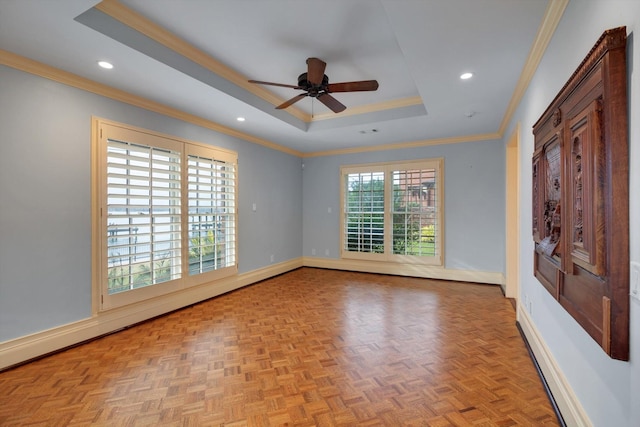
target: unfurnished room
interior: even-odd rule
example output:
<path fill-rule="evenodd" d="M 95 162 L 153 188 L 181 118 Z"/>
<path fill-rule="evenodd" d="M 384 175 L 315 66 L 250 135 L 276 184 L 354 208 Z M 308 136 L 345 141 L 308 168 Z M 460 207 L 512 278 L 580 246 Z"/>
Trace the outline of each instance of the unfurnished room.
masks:
<path fill-rule="evenodd" d="M 0 426 L 555 426 L 640 427 L 640 83 L 640 50 L 634 34 L 640 23 L 639 0 L 0 0 Z"/>

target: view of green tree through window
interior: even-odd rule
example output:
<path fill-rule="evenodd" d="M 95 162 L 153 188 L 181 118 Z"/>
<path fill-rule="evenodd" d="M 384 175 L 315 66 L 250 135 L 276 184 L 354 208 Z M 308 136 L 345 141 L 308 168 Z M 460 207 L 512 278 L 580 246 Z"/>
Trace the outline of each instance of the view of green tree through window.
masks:
<path fill-rule="evenodd" d="M 393 171 L 393 253 L 398 254 L 424 256 L 435 256 L 435 234 L 437 226 L 437 209 L 435 197 L 436 175 L 436 170 L 432 168 L 425 169 L 397 170 Z"/>
<path fill-rule="evenodd" d="M 341 169 L 342 183 L 342 256 L 347 258 L 382 259 L 393 261 L 442 265 L 442 207 L 440 203 L 442 196 L 441 159 L 391 164 L 383 164 L 352 166 L 346 166 Z"/>

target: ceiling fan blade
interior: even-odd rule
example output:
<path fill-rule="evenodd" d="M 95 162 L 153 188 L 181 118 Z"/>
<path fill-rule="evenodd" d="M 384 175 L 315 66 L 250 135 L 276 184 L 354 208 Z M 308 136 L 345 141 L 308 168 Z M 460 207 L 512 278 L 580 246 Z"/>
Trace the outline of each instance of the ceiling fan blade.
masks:
<path fill-rule="evenodd" d="M 338 83 L 332 83 L 327 85 L 327 92 L 341 92 L 364 91 L 373 91 L 377 90 L 379 86 L 377 80 L 367 80 L 365 81 L 358 81 Z"/>
<path fill-rule="evenodd" d="M 321 85 L 323 80 L 326 63 L 318 58 L 308 58 L 306 62 L 308 66 L 307 81 L 313 85 Z"/>
<path fill-rule="evenodd" d="M 298 101 L 309 95 L 307 93 L 303 93 L 296 96 L 276 107 L 276 109 L 284 109 L 288 107 Z"/>
<path fill-rule="evenodd" d="M 339 113 L 345 110 L 346 106 L 341 103 L 333 97 L 327 93 L 323 93 L 319 95 L 318 94 L 317 99 L 330 109 L 335 113 Z"/>
<path fill-rule="evenodd" d="M 297 89 L 302 89 L 302 87 L 295 85 L 282 84 L 278 83 L 269 82 L 253 80 L 248 80 L 249 83 L 261 84 L 265 85 L 269 85 Z"/>

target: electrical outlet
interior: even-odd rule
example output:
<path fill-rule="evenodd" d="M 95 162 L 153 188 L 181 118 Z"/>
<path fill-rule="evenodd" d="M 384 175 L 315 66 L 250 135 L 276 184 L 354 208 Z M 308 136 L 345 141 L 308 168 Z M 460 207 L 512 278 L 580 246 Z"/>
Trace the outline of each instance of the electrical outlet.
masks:
<path fill-rule="evenodd" d="M 325 249 L 325 256 L 329 256 L 330 254 L 330 253 L 329 249 Z"/>
<path fill-rule="evenodd" d="M 311 252 L 312 256 L 315 256 L 316 254 L 316 249 L 314 248 L 312 248 Z"/>
<path fill-rule="evenodd" d="M 630 265 L 631 274 L 630 281 L 630 296 L 636 300 L 640 301 L 640 263 L 632 261 Z"/>
<path fill-rule="evenodd" d="M 270 258 L 270 262 L 273 263 L 274 261 L 274 254 L 271 254 Z"/>

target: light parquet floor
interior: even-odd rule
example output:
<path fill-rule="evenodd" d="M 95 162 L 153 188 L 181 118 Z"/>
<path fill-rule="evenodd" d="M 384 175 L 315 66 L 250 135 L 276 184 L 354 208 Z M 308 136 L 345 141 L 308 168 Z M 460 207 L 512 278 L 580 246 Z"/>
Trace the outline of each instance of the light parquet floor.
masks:
<path fill-rule="evenodd" d="M 494 286 L 302 268 L 150 321 L 75 348 L 0 373 L 0 426 L 9 426 L 234 426 L 473 426 L 557 425 L 557 420 L 516 326 L 513 307 Z"/>

